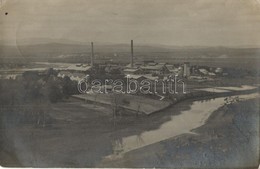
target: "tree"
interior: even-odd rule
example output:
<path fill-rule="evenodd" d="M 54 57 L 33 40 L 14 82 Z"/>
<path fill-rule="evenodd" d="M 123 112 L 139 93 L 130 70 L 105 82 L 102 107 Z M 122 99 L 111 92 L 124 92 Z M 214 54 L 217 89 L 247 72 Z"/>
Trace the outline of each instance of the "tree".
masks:
<path fill-rule="evenodd" d="M 66 76 L 61 80 L 62 92 L 63 94 L 67 99 L 70 95 L 77 94 L 79 93 L 77 87 L 77 83 L 73 81 L 67 76 Z"/>

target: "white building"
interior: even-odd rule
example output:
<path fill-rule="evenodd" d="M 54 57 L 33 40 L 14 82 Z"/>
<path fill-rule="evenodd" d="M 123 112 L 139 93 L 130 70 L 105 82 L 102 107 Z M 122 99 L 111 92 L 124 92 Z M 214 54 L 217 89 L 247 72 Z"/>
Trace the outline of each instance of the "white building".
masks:
<path fill-rule="evenodd" d="M 183 66 L 183 76 L 185 77 L 189 77 L 190 75 L 190 66 L 189 62 L 185 62 Z"/>

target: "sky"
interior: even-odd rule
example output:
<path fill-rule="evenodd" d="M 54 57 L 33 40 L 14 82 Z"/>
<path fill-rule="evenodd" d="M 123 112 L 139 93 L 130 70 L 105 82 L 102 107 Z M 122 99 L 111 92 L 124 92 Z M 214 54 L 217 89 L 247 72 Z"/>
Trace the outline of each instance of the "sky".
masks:
<path fill-rule="evenodd" d="M 147 44 L 158 44 L 182 46 L 260 46 L 260 0 L 0 0 L 1 4 L 0 11 L 0 42 L 13 45 L 20 44 L 26 39 L 44 38 L 45 39 L 64 39 L 82 42 L 88 42 L 92 41 L 97 42 L 128 43 L 132 38 L 135 42 Z M 32 39 L 31 43 L 35 43 Z"/>

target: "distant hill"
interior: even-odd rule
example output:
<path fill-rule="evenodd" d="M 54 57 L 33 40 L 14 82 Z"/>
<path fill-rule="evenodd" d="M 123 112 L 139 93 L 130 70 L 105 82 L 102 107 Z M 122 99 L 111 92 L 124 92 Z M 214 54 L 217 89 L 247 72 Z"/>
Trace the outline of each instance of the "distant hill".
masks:
<path fill-rule="evenodd" d="M 39 57 L 46 56 L 52 56 L 54 57 L 61 54 L 86 53 L 90 53 L 91 51 L 90 44 L 70 43 L 41 43 L 43 44 L 28 45 L 8 46 L 4 45 L 0 45 L 0 57 L 22 56 L 26 57 L 27 56 L 35 56 L 33 57 L 41 56 Z M 176 46 L 165 46 L 161 45 L 153 46 L 149 45 L 136 44 L 134 47 L 134 52 L 137 53 L 178 53 L 187 54 L 187 56 L 198 55 L 198 54 L 209 57 L 216 57 L 226 55 L 226 57 L 238 56 L 242 55 L 243 56 L 247 55 L 254 56 L 260 54 L 260 50 L 257 48 L 237 48 L 215 47 L 202 47 L 186 46 L 182 47 Z M 94 49 L 95 53 L 100 53 L 98 54 L 107 53 L 130 53 L 130 44 L 104 44 L 94 43 Z"/>
<path fill-rule="evenodd" d="M 219 65 L 228 65 L 236 63 L 241 66 L 245 63 L 252 64 L 256 64 L 260 57 L 260 48 L 239 48 L 217 47 L 193 46 L 178 46 L 156 45 L 147 45 L 134 43 L 134 61 L 150 60 L 154 60 L 158 62 L 170 62 L 172 63 L 188 61 L 195 63 L 201 63 L 210 64 L 213 62 Z M 46 39 L 36 39 L 33 41 L 38 43 L 33 45 L 27 44 L 31 41 L 24 41 L 17 46 L 0 45 L 0 63 L 6 60 L 19 61 L 44 61 L 67 62 L 89 62 L 91 49 L 90 43 L 79 42 L 62 40 L 58 42 L 53 40 L 51 43 L 46 43 Z M 130 62 L 130 44 L 114 44 L 103 42 L 95 42 L 94 47 L 95 57 L 97 61 L 108 60 L 125 63 Z"/>

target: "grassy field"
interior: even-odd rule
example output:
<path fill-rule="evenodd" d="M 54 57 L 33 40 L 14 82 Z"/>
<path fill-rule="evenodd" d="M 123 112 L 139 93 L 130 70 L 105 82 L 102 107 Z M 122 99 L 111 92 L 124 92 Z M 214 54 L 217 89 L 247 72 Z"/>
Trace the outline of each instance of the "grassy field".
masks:
<path fill-rule="evenodd" d="M 106 108 L 99 105 L 87 104 L 77 100 L 71 100 L 68 102 L 64 102 L 52 105 L 49 115 L 52 119 L 52 123 L 43 128 L 43 127 L 26 124 L 21 124 L 17 125 L 13 124 L 5 124 L 5 128 L 1 128 L 1 145 L 3 145 L 0 155 L 1 165 L 6 166 L 48 167 L 91 167 L 96 166 L 103 157 L 112 153 L 112 142 L 122 136 L 138 132 L 133 128 L 129 128 L 129 126 L 138 126 L 138 124 L 142 124 L 142 118 L 131 114 L 126 114 L 115 119 L 112 114 L 112 108 L 108 106 Z M 125 133 L 120 133 L 122 129 L 126 129 Z"/>

